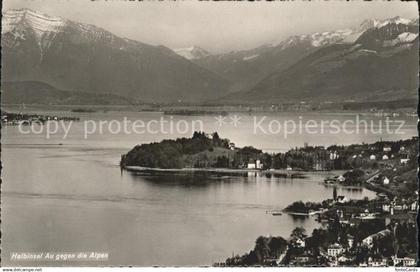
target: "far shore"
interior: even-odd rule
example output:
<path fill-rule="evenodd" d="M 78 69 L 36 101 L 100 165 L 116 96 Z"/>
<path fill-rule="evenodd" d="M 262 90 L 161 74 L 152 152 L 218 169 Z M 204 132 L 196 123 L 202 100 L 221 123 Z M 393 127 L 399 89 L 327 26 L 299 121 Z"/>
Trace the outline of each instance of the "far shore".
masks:
<path fill-rule="evenodd" d="M 271 169 L 264 170 L 258 169 L 253 169 L 243 168 L 239 169 L 225 168 L 172 168 L 168 169 L 164 168 L 158 168 L 135 166 L 124 166 L 123 169 L 128 171 L 137 172 L 176 172 L 181 173 L 198 172 L 221 173 L 250 173 L 248 172 L 255 173 L 261 173 L 266 174 L 264 173 L 284 175 L 288 177 L 307 178 L 307 175 L 325 173 L 334 174 L 340 173 L 344 172 L 339 170 L 323 171 L 307 171 L 299 170 Z"/>
<path fill-rule="evenodd" d="M 317 210 L 319 211 L 303 212 L 296 212 L 283 210 L 283 212 L 293 216 L 313 216 L 315 215 L 324 213 L 328 211 L 328 209 L 327 209 L 323 211 L 321 211 Z"/>

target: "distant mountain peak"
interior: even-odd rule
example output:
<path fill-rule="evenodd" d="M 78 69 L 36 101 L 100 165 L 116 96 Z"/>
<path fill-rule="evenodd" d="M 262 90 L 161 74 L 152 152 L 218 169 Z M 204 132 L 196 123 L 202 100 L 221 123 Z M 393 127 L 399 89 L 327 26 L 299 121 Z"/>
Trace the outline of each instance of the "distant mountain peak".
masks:
<path fill-rule="evenodd" d="M 419 23 L 419 18 L 411 20 L 403 18 L 399 16 L 395 16 L 395 17 L 383 20 L 373 19 L 367 19 L 362 22 L 358 27 L 351 28 L 332 31 L 316 32 L 311 34 L 295 35 L 288 38 L 284 40 L 277 41 L 271 44 L 272 47 L 276 47 L 279 46 L 283 49 L 293 46 L 303 42 L 310 43 L 314 47 L 319 47 L 331 44 L 338 43 L 352 43 L 365 31 L 372 28 L 380 28 L 387 25 L 392 23 L 397 24 L 403 24 L 405 25 L 414 24 L 414 25 Z"/>
<path fill-rule="evenodd" d="M 351 29 L 344 29 L 342 30 L 330 31 L 320 32 L 316 32 L 311 34 L 295 35 L 288 38 L 288 39 L 273 43 L 272 46 L 275 47 L 279 46 L 283 49 L 293 46 L 297 45 L 298 43 L 305 42 L 310 44 L 314 47 L 319 47 L 335 43 L 340 42 L 347 38 L 349 36 L 356 33 Z"/>
<path fill-rule="evenodd" d="M 47 32 L 58 32 L 66 24 L 67 20 L 59 17 L 55 17 L 51 16 L 38 12 L 28 9 L 16 9 L 12 10 L 8 10 L 4 12 L 2 22 L 2 34 L 13 31 L 18 27 L 25 25 L 27 25 L 33 29 L 36 36 L 40 39 L 43 34 Z"/>
<path fill-rule="evenodd" d="M 189 46 L 191 47 L 183 48 L 173 49 L 174 52 L 183 57 L 189 60 L 198 59 L 206 57 L 210 55 L 210 53 L 204 49 L 200 47 L 196 46 Z"/>
<path fill-rule="evenodd" d="M 419 25 L 419 18 L 418 18 L 411 20 L 410 24 L 413 25 Z"/>
<path fill-rule="evenodd" d="M 397 24 L 403 24 L 407 25 L 413 22 L 413 20 L 408 19 L 400 17 L 401 16 L 395 16 L 395 17 L 387 19 L 382 20 L 376 19 L 369 19 L 365 20 L 360 24 L 359 29 L 368 30 L 366 29 L 373 28 L 380 28 L 387 25 L 392 23 Z"/>
<path fill-rule="evenodd" d="M 138 41 L 122 38 L 100 27 L 93 25 L 51 16 L 30 10 L 23 9 L 4 11 L 2 21 L 2 76 L 9 81 L 24 81 L 33 80 L 43 82 L 62 90 L 72 90 L 85 91 L 89 93 L 110 93 L 150 102 L 172 102 L 180 100 L 188 102 L 196 102 L 214 98 L 228 88 L 229 82 L 220 76 L 197 65 L 182 59 L 167 47 L 150 45 Z M 193 48 L 193 53 L 199 50 Z"/>

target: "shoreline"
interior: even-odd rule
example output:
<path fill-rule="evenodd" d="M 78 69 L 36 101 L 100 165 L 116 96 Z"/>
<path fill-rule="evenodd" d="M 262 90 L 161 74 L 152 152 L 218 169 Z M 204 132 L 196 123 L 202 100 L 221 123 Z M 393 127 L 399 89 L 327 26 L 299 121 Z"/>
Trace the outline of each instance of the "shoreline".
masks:
<path fill-rule="evenodd" d="M 272 103 L 256 105 L 251 104 L 209 105 L 206 104 L 202 105 L 167 105 L 163 104 L 158 107 L 153 106 L 149 104 L 121 104 L 117 105 L 103 104 L 31 104 L 25 103 L 25 108 L 23 112 L 39 111 L 43 112 L 48 111 L 70 113 L 76 108 L 92 110 L 95 112 L 81 112 L 84 113 L 94 113 L 98 114 L 105 110 L 108 112 L 127 112 L 136 113 L 140 112 L 145 113 L 158 113 L 163 114 L 167 111 L 189 110 L 198 111 L 208 111 L 209 114 L 194 114 L 190 116 L 204 116 L 213 115 L 220 111 L 224 111 L 228 114 L 268 114 L 303 115 L 323 115 L 323 114 L 343 116 L 351 116 L 360 114 L 366 116 L 375 116 L 368 108 L 359 110 L 338 108 L 330 109 L 321 109 L 314 111 L 310 110 L 302 111 L 289 109 L 273 111 L 270 107 Z M 402 117 L 412 118 L 418 117 L 413 113 L 417 108 L 401 107 L 391 111 L 398 111 L 404 113 Z M 22 103 L 1 103 L 2 108 L 8 108 L 8 110 L 22 112 L 21 108 Z M 189 116 L 189 114 L 168 114 L 170 115 Z M 252 110 L 248 111 L 250 107 Z"/>
<path fill-rule="evenodd" d="M 304 213 L 306 212 L 296 212 L 283 210 L 283 212 L 293 216 L 313 216 L 318 214 L 322 214 L 328 211 L 328 209 L 321 211 L 320 210 Z"/>
<path fill-rule="evenodd" d="M 310 175 L 330 173 L 336 173 L 342 170 L 320 171 L 300 171 L 277 169 L 267 170 L 251 169 L 243 168 L 245 169 L 219 168 L 167 168 L 159 168 L 136 166 L 122 166 L 121 169 L 132 172 L 152 172 L 185 173 L 201 172 L 218 173 L 230 173 L 234 174 L 239 173 L 253 173 L 272 174 L 276 174 L 299 178 L 306 178 Z"/>

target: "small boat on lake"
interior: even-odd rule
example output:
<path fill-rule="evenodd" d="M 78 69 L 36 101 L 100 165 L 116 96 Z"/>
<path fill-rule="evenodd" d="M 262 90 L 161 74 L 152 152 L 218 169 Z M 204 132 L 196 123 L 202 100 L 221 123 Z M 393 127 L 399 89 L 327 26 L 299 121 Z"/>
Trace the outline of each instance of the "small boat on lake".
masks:
<path fill-rule="evenodd" d="M 269 213 L 274 216 L 281 216 L 282 214 L 282 212 L 281 211 L 273 210 L 272 211 L 268 211 L 265 213 Z"/>
<path fill-rule="evenodd" d="M 281 216 L 282 214 L 282 212 L 272 212 L 272 215 L 275 216 Z"/>

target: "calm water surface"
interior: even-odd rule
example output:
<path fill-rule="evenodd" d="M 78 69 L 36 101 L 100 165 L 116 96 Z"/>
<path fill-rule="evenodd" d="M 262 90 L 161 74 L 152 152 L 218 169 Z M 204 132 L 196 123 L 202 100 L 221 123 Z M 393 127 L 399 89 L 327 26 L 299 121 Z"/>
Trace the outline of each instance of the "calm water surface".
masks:
<path fill-rule="evenodd" d="M 137 175 L 120 171 L 118 164 L 120 156 L 136 144 L 189 135 L 135 135 L 113 134 L 93 135 L 85 140 L 82 135 L 82 122 L 74 124 L 67 140 L 58 135 L 46 140 L 44 135 L 21 135 L 14 126 L 2 129 L 2 157 L 3 167 L 2 180 L 2 260 L 4 265 L 69 265 L 69 263 L 31 263 L 10 261 L 11 252 L 70 252 L 93 251 L 109 252 L 109 262 L 96 262 L 76 263 L 72 265 L 125 265 L 148 266 L 154 265 L 175 266 L 210 265 L 214 262 L 222 261 L 234 253 L 245 253 L 253 247 L 255 239 L 260 235 L 279 235 L 288 237 L 292 229 L 298 226 L 304 227 L 310 233 L 318 224 L 312 219 L 296 219 L 288 215 L 274 216 L 267 214 L 266 210 L 281 209 L 294 201 L 320 201 L 332 196 L 332 188 L 323 186 L 322 181 L 328 173 L 312 174 L 308 179 L 295 179 L 256 177 L 236 177 L 209 175 Z M 387 135 L 300 135 L 287 139 L 274 135 L 253 135 L 248 132 L 253 123 L 251 117 L 244 116 L 240 127 L 218 127 L 211 116 L 201 118 L 211 131 L 218 131 L 221 136 L 229 138 L 239 146 L 251 145 L 269 151 L 285 150 L 305 143 L 327 145 L 336 143 L 345 144 L 376 141 L 380 137 L 387 140 L 398 137 Z M 76 114 L 86 119 L 107 119 L 123 117 L 149 119 L 156 118 L 157 113 L 94 113 L 90 114 Z M 338 188 L 338 193 L 353 198 L 374 197 L 374 193 L 367 190 L 351 190 Z M 407 138 L 416 135 L 415 119 L 413 125 L 409 121 L 404 129 L 405 135 L 399 138 Z M 316 118 L 337 118 L 337 116 L 320 115 Z M 269 118 L 289 118 L 282 116 L 273 116 Z"/>

